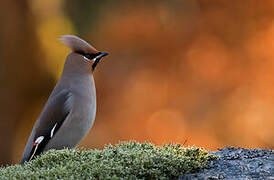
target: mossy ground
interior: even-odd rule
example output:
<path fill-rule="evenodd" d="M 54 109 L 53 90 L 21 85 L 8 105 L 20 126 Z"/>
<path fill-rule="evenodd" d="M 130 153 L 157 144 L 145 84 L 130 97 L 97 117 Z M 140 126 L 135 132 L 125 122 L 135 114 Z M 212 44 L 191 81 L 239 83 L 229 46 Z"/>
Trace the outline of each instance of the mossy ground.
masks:
<path fill-rule="evenodd" d="M 183 174 L 197 171 L 207 165 L 207 162 L 217 157 L 200 148 L 192 147 L 186 148 L 177 144 L 170 144 L 162 146 L 156 146 L 150 143 L 123 142 L 114 146 L 110 145 L 101 150 L 66 149 L 62 150 L 51 150 L 33 160 L 22 165 L 17 165 L 0 168 L 0 179 L 168 179 L 178 177 Z"/>

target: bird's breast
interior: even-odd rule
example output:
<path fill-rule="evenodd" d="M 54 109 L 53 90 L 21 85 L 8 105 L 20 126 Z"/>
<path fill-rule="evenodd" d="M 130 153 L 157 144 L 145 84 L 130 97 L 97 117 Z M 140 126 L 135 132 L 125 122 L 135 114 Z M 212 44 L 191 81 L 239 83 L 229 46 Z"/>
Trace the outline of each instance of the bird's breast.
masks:
<path fill-rule="evenodd" d="M 74 89 L 72 89 L 72 94 L 73 94 L 71 114 L 72 115 L 71 119 L 78 124 L 74 127 L 79 127 L 82 131 L 86 133 L 90 129 L 93 124 L 95 118 L 96 112 L 96 92 L 93 78 L 87 78 L 82 81 L 75 82 L 74 85 Z"/>

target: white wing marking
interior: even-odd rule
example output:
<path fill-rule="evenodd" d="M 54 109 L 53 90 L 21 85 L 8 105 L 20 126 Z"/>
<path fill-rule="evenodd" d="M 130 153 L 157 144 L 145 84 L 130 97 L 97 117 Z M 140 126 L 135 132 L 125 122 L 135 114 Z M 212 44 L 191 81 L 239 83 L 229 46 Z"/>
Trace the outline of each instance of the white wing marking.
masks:
<path fill-rule="evenodd" d="M 56 123 L 52 129 L 51 132 L 50 137 L 52 138 L 54 134 L 54 131 L 56 127 L 57 123 Z"/>
<path fill-rule="evenodd" d="M 44 137 L 45 136 L 40 136 L 35 140 L 34 144 L 35 148 L 33 153 L 29 160 L 31 160 L 34 156 L 37 150 L 39 144 L 43 141 Z"/>

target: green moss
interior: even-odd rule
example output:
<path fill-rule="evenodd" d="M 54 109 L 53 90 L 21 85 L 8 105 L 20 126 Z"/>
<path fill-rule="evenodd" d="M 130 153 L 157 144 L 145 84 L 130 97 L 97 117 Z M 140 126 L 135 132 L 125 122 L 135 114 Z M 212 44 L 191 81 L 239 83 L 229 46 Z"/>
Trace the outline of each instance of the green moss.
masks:
<path fill-rule="evenodd" d="M 111 145 L 107 146 L 102 150 L 79 150 L 75 149 L 51 150 L 33 160 L 22 165 L 17 165 L 1 168 L 0 169 L 0 179 L 124 179 L 168 179 L 182 175 L 185 173 L 195 172 L 207 165 L 207 162 L 217 157 L 200 148 L 192 147 L 186 148 L 177 144 L 170 144 L 162 146 L 156 146 L 150 143 L 124 142 L 113 146 Z"/>

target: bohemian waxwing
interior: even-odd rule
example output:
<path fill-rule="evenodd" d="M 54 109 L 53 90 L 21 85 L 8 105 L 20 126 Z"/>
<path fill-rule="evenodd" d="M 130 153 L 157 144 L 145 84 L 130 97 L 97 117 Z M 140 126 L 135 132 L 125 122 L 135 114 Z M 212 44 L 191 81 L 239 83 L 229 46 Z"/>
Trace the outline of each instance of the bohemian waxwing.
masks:
<path fill-rule="evenodd" d="M 72 35 L 63 35 L 60 39 L 63 43 L 69 47 L 72 51 L 67 57 L 64 66 L 62 74 L 58 82 L 53 90 L 40 115 L 34 126 L 25 148 L 20 164 L 22 164 L 26 161 L 33 159 L 33 157 L 51 149 L 74 148 L 83 138 L 88 132 L 92 126 L 95 118 L 96 110 L 96 93 L 93 72 L 100 59 L 109 53 L 98 51 L 84 40 Z"/>

